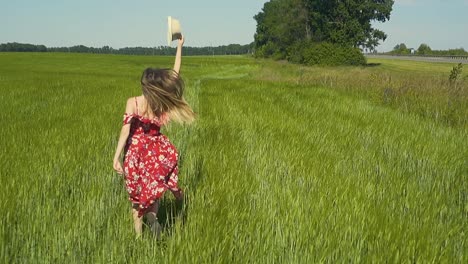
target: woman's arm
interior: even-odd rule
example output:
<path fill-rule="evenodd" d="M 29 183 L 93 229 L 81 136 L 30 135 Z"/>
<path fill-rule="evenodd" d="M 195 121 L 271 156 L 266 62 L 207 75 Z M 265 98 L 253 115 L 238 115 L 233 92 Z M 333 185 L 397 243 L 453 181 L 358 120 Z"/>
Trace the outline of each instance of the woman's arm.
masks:
<path fill-rule="evenodd" d="M 113 161 L 113 167 L 115 171 L 119 174 L 123 174 L 124 173 L 120 160 L 120 156 L 124 147 L 130 131 L 130 124 L 124 124 L 122 127 L 119 138 L 118 142 Z M 132 98 L 131 98 L 127 100 L 127 103 L 125 112 L 128 113 L 133 113 L 134 111 L 133 107 L 134 105 Z"/>
<path fill-rule="evenodd" d="M 184 43 L 184 38 L 182 34 L 181 37 L 178 41 L 178 46 L 177 48 L 175 61 L 174 66 L 173 68 L 175 72 L 179 74 L 181 63 L 182 47 Z"/>

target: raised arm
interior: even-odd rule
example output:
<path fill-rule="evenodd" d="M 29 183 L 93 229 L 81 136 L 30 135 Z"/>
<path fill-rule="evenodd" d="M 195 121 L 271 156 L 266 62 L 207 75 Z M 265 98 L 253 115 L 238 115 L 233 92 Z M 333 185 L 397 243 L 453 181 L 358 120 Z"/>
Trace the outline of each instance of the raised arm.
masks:
<path fill-rule="evenodd" d="M 181 64 L 182 48 L 182 47 L 184 43 L 184 38 L 182 34 L 181 37 L 178 41 L 178 46 L 177 48 L 175 61 L 173 69 L 175 72 L 179 74 Z"/>

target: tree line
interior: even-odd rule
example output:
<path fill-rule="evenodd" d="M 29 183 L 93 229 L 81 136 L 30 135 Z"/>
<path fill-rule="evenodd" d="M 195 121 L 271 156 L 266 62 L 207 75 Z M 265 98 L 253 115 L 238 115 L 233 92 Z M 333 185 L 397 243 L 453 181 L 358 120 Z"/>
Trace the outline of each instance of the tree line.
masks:
<path fill-rule="evenodd" d="M 176 49 L 168 46 L 148 47 L 128 47 L 116 49 L 108 46 L 104 46 L 99 48 L 93 47 L 89 47 L 82 45 L 78 45 L 70 47 L 47 47 L 43 45 L 38 45 L 12 42 L 14 43 L 8 43 L 0 44 L 0 52 L 60 52 L 83 53 L 108 54 L 142 55 L 175 55 Z M 183 49 L 184 55 L 232 55 L 251 54 L 254 48 L 253 43 L 244 45 L 234 44 L 211 47 L 196 47 L 184 46 Z"/>
<path fill-rule="evenodd" d="M 342 64 L 364 64 L 365 60 L 360 49 L 374 50 L 381 40 L 385 40 L 387 36 L 384 32 L 372 27 L 372 21 L 384 22 L 390 19 L 390 15 L 394 2 L 394 0 L 272 0 L 265 3 L 261 12 L 254 16 L 257 26 L 254 38 L 255 50 L 255 56 L 279 59 L 286 59 L 294 62 L 308 64 L 327 64 L 331 65 Z"/>
<path fill-rule="evenodd" d="M 389 54 L 396 55 L 408 55 L 415 54 L 413 55 L 438 56 L 468 56 L 468 52 L 463 49 L 463 48 L 443 50 L 432 50 L 430 46 L 427 44 L 423 43 L 416 49 L 408 48 L 406 44 L 404 43 L 400 43 L 402 44 L 397 44 Z"/>

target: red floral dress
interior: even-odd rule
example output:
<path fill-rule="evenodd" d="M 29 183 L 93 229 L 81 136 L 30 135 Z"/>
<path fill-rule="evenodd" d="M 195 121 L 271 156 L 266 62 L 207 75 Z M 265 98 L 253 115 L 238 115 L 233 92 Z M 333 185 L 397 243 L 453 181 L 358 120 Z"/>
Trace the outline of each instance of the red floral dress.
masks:
<path fill-rule="evenodd" d="M 149 206 L 162 196 L 168 189 L 175 194 L 181 191 L 178 186 L 178 154 L 175 147 L 166 136 L 160 133 L 161 126 L 167 123 L 168 119 L 165 114 L 160 118 L 149 119 L 141 116 L 136 113 L 124 113 L 123 124 L 130 124 L 130 133 L 125 146 L 124 169 L 126 181 L 126 189 L 129 194 L 129 199 L 138 211 L 140 217 L 145 213 Z"/>

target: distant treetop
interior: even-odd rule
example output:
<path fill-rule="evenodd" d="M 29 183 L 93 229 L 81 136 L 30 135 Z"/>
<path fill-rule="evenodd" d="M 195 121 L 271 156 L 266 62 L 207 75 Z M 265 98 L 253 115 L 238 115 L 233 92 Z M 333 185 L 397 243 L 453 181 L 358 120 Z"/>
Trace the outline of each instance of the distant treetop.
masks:
<path fill-rule="evenodd" d="M 12 42 L 14 43 L 10 43 L 0 44 L 0 52 L 61 52 L 84 53 L 111 54 L 142 55 L 174 55 L 176 50 L 175 48 L 165 46 L 153 47 L 127 47 L 118 49 L 114 49 L 108 46 L 104 46 L 100 48 L 89 47 L 82 45 L 78 45 L 70 47 L 47 47 L 43 45 L 36 45 Z M 253 43 L 244 45 L 236 44 L 232 44 L 214 47 L 188 47 L 184 46 L 184 55 L 230 55 L 251 54 L 253 51 Z"/>

